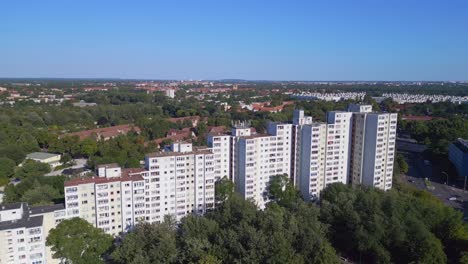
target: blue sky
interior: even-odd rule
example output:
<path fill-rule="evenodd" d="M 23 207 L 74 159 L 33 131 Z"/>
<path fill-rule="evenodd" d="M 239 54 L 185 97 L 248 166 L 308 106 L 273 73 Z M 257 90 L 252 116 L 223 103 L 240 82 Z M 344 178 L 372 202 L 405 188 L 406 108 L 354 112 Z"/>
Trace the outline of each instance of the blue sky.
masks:
<path fill-rule="evenodd" d="M 180 1 L 176 0 L 154 1 L 59 0 L 53 1 L 1 0 L 0 8 L 0 77 L 142 78 L 159 79 L 211 79 L 234 78 L 257 80 L 468 80 L 468 0 L 348 0 L 262 1 L 258 0 Z"/>

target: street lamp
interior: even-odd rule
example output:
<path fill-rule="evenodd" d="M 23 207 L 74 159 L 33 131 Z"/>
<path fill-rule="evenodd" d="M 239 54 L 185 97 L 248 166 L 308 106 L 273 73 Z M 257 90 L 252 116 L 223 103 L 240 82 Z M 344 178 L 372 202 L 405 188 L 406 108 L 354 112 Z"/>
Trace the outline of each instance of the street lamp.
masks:
<path fill-rule="evenodd" d="M 448 185 L 448 175 L 445 171 L 441 171 L 443 172 L 441 173 L 446 175 L 446 185 Z"/>

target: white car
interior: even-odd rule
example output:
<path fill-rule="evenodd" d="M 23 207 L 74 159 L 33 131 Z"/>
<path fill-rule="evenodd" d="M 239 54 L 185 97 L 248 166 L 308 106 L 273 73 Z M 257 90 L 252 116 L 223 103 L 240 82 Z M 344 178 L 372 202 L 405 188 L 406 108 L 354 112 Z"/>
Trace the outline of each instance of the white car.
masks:
<path fill-rule="evenodd" d="M 451 201 L 456 201 L 457 199 L 457 197 L 453 196 L 447 199 Z"/>

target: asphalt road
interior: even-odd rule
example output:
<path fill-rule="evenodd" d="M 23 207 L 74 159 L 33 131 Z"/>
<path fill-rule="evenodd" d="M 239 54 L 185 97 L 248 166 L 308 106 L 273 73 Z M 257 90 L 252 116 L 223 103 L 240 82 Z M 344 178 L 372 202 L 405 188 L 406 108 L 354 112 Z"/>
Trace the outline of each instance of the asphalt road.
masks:
<path fill-rule="evenodd" d="M 63 170 L 68 169 L 72 169 L 85 167 L 87 162 L 87 160 L 85 159 L 75 159 L 75 165 L 72 166 L 67 168 L 55 171 L 53 171 L 47 174 L 44 175 L 47 176 L 57 176 L 62 174 Z"/>
<path fill-rule="evenodd" d="M 467 221 L 468 213 L 468 191 L 463 192 L 463 189 L 458 188 L 444 184 L 433 181 L 431 181 L 432 173 L 433 171 L 432 164 L 426 164 L 421 156 L 417 153 L 405 153 L 406 159 L 408 163 L 409 167 L 409 171 L 405 176 L 407 181 L 414 186 L 419 189 L 428 191 L 438 198 L 446 204 L 462 212 L 463 212 L 465 221 Z M 428 178 L 434 188 L 432 189 L 427 187 L 424 180 L 426 178 Z M 451 197 L 455 197 L 458 199 L 454 201 L 448 200 Z"/>

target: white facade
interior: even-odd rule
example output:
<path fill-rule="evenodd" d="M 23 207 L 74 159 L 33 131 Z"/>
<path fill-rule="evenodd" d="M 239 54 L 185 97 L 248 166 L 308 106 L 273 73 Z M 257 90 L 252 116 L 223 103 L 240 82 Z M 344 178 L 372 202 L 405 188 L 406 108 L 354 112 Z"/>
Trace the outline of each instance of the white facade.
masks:
<path fill-rule="evenodd" d="M 103 165 L 98 165 L 97 168 L 97 175 L 100 177 L 112 178 L 113 177 L 120 177 L 121 175 L 121 169 L 119 165 L 117 164 L 107 164 Z"/>
<path fill-rule="evenodd" d="M 348 181 L 348 175 L 351 128 L 351 118 L 352 114 L 347 112 L 327 112 L 327 123 L 321 123 L 305 122 L 301 125 L 296 120 L 292 121 L 297 124 L 295 128 L 296 132 L 295 147 L 296 145 L 295 162 L 295 183 L 305 199 L 314 199 L 319 197 L 321 191 L 330 184 L 338 182 L 346 184 Z M 295 116 L 302 116 L 301 111 L 297 110 Z"/>
<path fill-rule="evenodd" d="M 368 105 L 354 104 L 350 104 L 348 107 L 348 112 L 368 113 L 372 112 L 372 105 Z"/>
<path fill-rule="evenodd" d="M 79 217 L 84 219 L 96 227 L 101 228 L 106 232 L 113 235 L 117 235 L 121 232 L 129 231 L 132 227 L 140 221 L 144 221 L 145 211 L 145 182 L 142 176 L 146 172 L 141 172 L 133 174 L 115 176 L 112 172 L 111 176 L 103 176 L 84 179 L 75 179 L 65 183 L 65 201 L 67 217 Z"/>
<path fill-rule="evenodd" d="M 212 150 L 214 155 L 215 171 L 215 179 L 216 181 L 224 177 L 232 180 L 231 173 L 231 158 L 232 152 L 231 154 L 232 147 L 231 136 L 224 134 L 212 134 L 208 136 L 207 141 L 208 145 Z"/>
<path fill-rule="evenodd" d="M 296 184 L 305 199 L 316 199 L 325 185 L 325 162 L 326 152 L 325 150 L 327 134 L 327 125 L 323 123 L 316 123 L 309 125 L 303 126 L 298 129 L 297 145 L 298 151 L 296 155 Z"/>
<path fill-rule="evenodd" d="M 324 189 L 330 184 L 339 182 L 344 184 L 348 184 L 349 165 L 351 142 L 351 123 L 352 113 L 346 112 L 339 112 L 333 111 L 327 113 L 327 126 L 325 152 L 326 150 L 325 159 L 325 182 Z"/>
<path fill-rule="evenodd" d="M 59 263 L 59 260 L 52 258 L 52 252 L 45 244 L 47 236 L 51 228 L 55 227 L 57 223 L 63 219 L 63 205 L 46 206 L 31 208 L 25 203 L 16 203 L 5 205 L 0 208 L 0 263 L 25 264 L 36 264 Z"/>
<path fill-rule="evenodd" d="M 114 235 L 131 230 L 138 222 L 162 222 L 167 214 L 178 220 L 191 213 L 202 214 L 214 208 L 214 196 L 215 168 L 214 155 L 210 149 L 193 149 L 191 143 L 173 143 L 169 151 L 150 154 L 145 157 L 146 169 L 127 169 L 121 170 L 114 165 L 103 165 L 98 168 L 98 177 L 83 179 L 77 179 L 66 182 L 65 187 L 65 198 L 68 217 L 81 217 L 97 227 L 102 229 L 108 233 Z"/>
<path fill-rule="evenodd" d="M 362 184 L 368 186 L 372 186 L 384 190 L 389 190 L 392 186 L 393 168 L 395 156 L 395 146 L 397 122 L 397 114 L 364 112 L 355 112 L 353 115 L 353 137 L 352 141 L 353 149 L 351 159 L 351 182 L 354 184 Z"/>
<path fill-rule="evenodd" d="M 235 150 L 235 163 L 234 176 L 238 192 L 246 199 L 250 199 L 260 208 L 264 208 L 269 199 L 267 194 L 269 182 L 272 176 L 283 174 L 290 176 L 291 168 L 292 124 L 284 124 L 270 123 L 268 126 L 268 135 L 253 135 L 241 136 L 236 139 Z"/>
<path fill-rule="evenodd" d="M 191 213 L 202 214 L 214 208 L 214 200 L 215 166 L 213 153 L 207 149 L 184 152 L 164 152 L 152 154 L 146 156 L 146 167 L 149 175 L 145 177 L 146 187 L 146 200 L 148 201 L 146 211 L 146 221 L 153 222 L 162 222 L 165 215 L 172 215 L 178 220 Z"/>
<path fill-rule="evenodd" d="M 171 98 L 175 98 L 175 90 L 173 89 L 168 89 L 164 90 L 164 92 L 166 96 Z"/>

